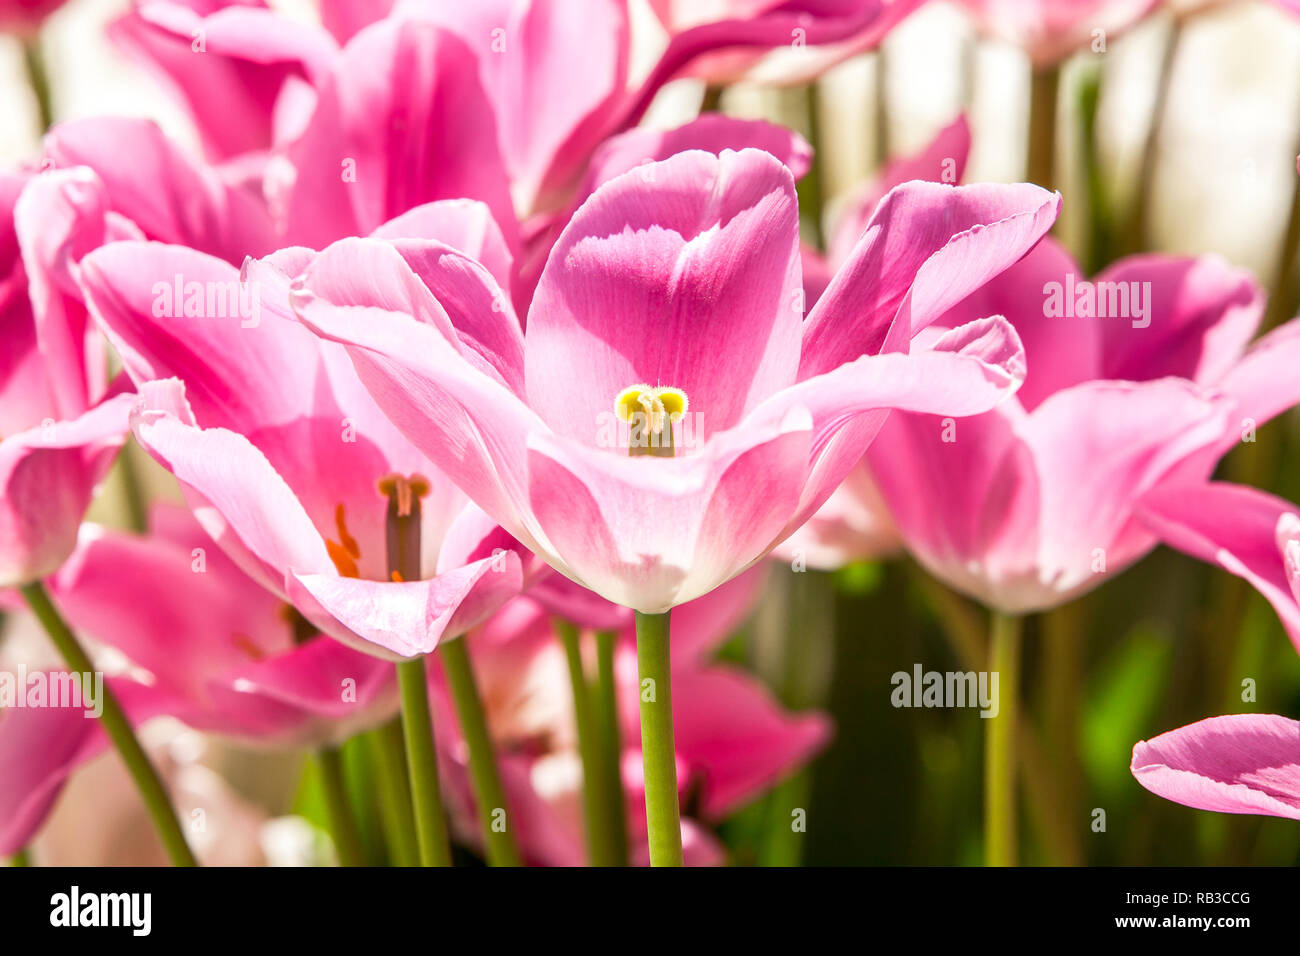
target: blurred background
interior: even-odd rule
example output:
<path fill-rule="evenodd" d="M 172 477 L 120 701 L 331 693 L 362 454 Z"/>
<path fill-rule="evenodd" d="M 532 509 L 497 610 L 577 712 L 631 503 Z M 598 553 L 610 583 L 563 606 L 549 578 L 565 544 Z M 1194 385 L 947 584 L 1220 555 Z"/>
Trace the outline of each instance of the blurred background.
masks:
<path fill-rule="evenodd" d="M 1023 862 L 1107 865 L 1300 864 L 1300 829 L 1293 821 L 1199 813 L 1160 799 L 1140 788 L 1128 770 L 1132 743 L 1211 715 L 1254 711 L 1300 717 L 1300 661 L 1268 604 L 1242 581 L 1163 548 L 1087 597 L 1028 623 L 1023 684 L 1027 710 L 1039 731 L 1038 748 L 1024 753 Z M 1274 295 L 1270 323 L 1295 315 L 1293 222 L 1300 146 L 1300 22 L 1264 2 L 1195 3 L 1168 4 L 1138 28 L 1067 61 L 1059 86 L 1057 183 L 1066 200 L 1057 233 L 1090 271 L 1142 248 L 1181 253 L 1215 252 L 1251 270 Z M 976 709 L 894 709 L 889 675 L 920 663 L 928 670 L 966 670 L 983 657 L 985 613 L 900 559 L 852 566 L 832 575 L 773 562 L 772 585 L 751 621 L 728 643 L 723 656 L 755 670 L 790 707 L 828 710 L 837 726 L 834 743 L 808 768 L 726 822 L 720 831 L 738 864 L 976 864 L 980 863 L 982 724 Z M 814 174 L 801 187 L 808 239 L 834 220 L 838 203 L 888 158 L 913 152 L 963 110 L 972 124 L 973 146 L 966 182 L 1025 179 L 1031 69 L 1016 47 L 978 38 L 959 6 L 933 1 L 891 34 L 881 51 L 844 61 L 811 86 L 706 88 L 696 81 L 676 81 L 661 93 L 646 121 L 666 128 L 693 117 L 707 96 L 735 116 L 768 118 L 800 130 L 819 149 Z M 175 139 L 198 147 L 191 128 L 165 92 L 112 48 L 102 31 L 127 0 L 73 0 L 51 17 L 42 33 L 56 120 L 105 113 L 152 117 Z M 174 729 L 163 737 L 177 760 L 221 773 L 192 784 L 223 787 L 258 829 L 259 854 L 270 862 L 307 862 L 328 850 L 304 821 L 321 821 L 321 802 L 297 755 L 238 752 Z M 1262 429 L 1257 443 L 1237 445 L 1217 474 L 1300 501 L 1300 418 L 1293 411 Z M 40 156 L 40 123 L 17 39 L 0 36 L 0 162 L 9 165 Z M 120 476 L 113 476 L 90 518 L 125 526 L 127 506 Z M 134 446 L 127 451 L 153 495 L 176 497 L 167 477 Z M 636 3 L 638 35 L 649 48 L 659 42 L 651 16 Z M 295 16 L 313 17 L 310 0 L 271 4 Z M 807 808 L 807 833 L 791 832 L 791 807 Z M 1147 239 L 1137 243 L 1126 224 L 1141 208 Z M 1246 677 L 1256 682 L 1256 700 L 1241 700 Z M 1084 674 L 1064 687 L 1054 674 Z"/>

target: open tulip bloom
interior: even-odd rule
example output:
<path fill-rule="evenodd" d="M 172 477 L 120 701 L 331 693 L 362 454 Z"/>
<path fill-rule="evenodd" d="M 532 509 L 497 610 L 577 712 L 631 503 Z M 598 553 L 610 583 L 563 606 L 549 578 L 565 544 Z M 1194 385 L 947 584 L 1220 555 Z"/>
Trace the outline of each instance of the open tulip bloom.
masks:
<path fill-rule="evenodd" d="M 935 338 L 925 350 L 910 351 L 912 337 L 973 289 L 1021 257 L 1053 222 L 1060 198 L 1035 187 L 906 185 L 886 196 L 850 259 L 805 320 L 802 311 L 797 205 L 790 170 L 766 152 L 744 150 L 717 155 L 693 150 L 629 171 L 600 186 L 573 216 L 549 256 L 523 327 L 492 274 L 472 258 L 435 242 L 346 239 L 325 249 L 293 280 L 290 303 L 304 325 L 346 348 L 364 385 L 397 427 L 506 531 L 565 575 L 609 600 L 640 612 L 642 676 L 669 707 L 665 614 L 674 606 L 705 594 L 761 559 L 814 512 L 859 458 L 892 408 L 956 415 L 980 413 L 1016 390 L 1022 370 L 1019 340 L 1001 317 L 982 317 Z M 652 858 L 680 859 L 670 733 L 652 689 L 643 713 Z M 654 820 L 657 804 L 671 819 Z"/>

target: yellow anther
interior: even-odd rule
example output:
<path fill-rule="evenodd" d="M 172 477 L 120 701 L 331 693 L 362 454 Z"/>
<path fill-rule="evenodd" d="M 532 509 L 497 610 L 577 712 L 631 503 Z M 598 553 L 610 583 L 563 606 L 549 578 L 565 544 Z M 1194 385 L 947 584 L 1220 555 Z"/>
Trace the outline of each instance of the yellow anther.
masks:
<path fill-rule="evenodd" d="M 397 515 L 401 517 L 410 516 L 412 508 L 412 498 L 422 498 L 428 495 L 431 489 L 428 479 L 418 474 L 414 474 L 409 477 L 393 474 L 380 479 L 377 485 L 379 493 L 397 502 Z"/>
<path fill-rule="evenodd" d="M 618 417 L 630 425 L 629 452 L 632 456 L 647 455 L 658 457 L 673 457 L 674 447 L 671 423 L 680 421 L 687 411 L 688 399 L 684 391 L 675 387 L 638 384 L 623 389 L 615 398 L 615 411 Z"/>

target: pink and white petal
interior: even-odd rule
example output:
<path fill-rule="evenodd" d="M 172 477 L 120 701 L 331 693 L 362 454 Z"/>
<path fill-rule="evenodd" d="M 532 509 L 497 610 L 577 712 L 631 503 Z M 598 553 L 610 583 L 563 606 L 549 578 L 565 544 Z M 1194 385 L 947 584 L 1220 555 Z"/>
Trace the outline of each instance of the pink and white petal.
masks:
<path fill-rule="evenodd" d="M 78 528 L 98 486 L 126 439 L 128 416 L 136 396 L 123 394 L 105 400 L 75 420 L 59 422 L 50 419 L 30 430 L 5 437 L 0 443 L 0 587 L 28 583 L 52 573 L 74 549 Z"/>
<path fill-rule="evenodd" d="M 264 717 L 260 744 L 299 745 L 341 740 L 374 726 L 395 714 L 398 702 L 394 668 L 389 661 L 351 649 L 328 637 L 320 636 L 282 654 L 256 661 L 249 661 L 212 677 L 208 689 L 215 710 L 238 722 L 251 714 Z"/>
<path fill-rule="evenodd" d="M 1060 208 L 1060 196 L 1028 184 L 955 186 L 912 181 L 894 189 L 882 200 L 854 248 L 805 320 L 799 380 L 827 372 L 862 356 L 906 348 L 912 336 L 1029 251 L 1050 228 Z"/>
<path fill-rule="evenodd" d="M 1048 315 L 1045 305 L 1051 282 L 1061 285 L 1062 291 L 1071 274 L 1077 282 L 1084 279 L 1080 269 L 1062 245 L 1047 236 L 1019 261 L 973 292 L 936 321 L 935 327 L 952 327 L 989 315 L 1003 315 L 1013 324 L 1025 348 L 1027 373 L 1025 383 L 1016 396 L 1028 411 L 1059 390 L 1096 378 L 1127 377 L 1101 374 L 1104 328 L 1109 320 Z"/>
<path fill-rule="evenodd" d="M 412 582 L 369 581 L 329 574 L 291 573 L 288 582 L 290 597 L 309 620 L 331 636 L 360 651 L 393 660 L 431 653 L 441 641 L 458 637 L 488 618 L 521 590 L 521 576 L 518 560 L 511 552 L 500 571 L 491 557 L 431 578 Z"/>
<path fill-rule="evenodd" d="M 108 26 L 108 36 L 123 52 L 149 70 L 189 111 L 209 155 L 218 160 L 270 149 L 273 142 L 273 115 L 279 95 L 290 78 L 308 79 L 318 75 L 337 53 L 337 46 L 322 31 L 258 7 L 201 3 L 155 2 L 144 0 Z M 203 38 L 203 50 L 193 48 L 199 36 Z"/>
<path fill-rule="evenodd" d="M 699 665 L 705 658 L 733 635 L 755 607 L 761 590 L 768 579 L 769 568 L 764 564 L 759 564 L 702 596 L 674 608 L 671 620 L 672 666 L 676 668 L 686 668 Z M 634 640 L 634 629 L 627 636 Z"/>
<path fill-rule="evenodd" d="M 396 0 L 321 0 L 320 7 L 322 24 L 340 44 L 344 44 L 358 32 L 370 24 L 386 17 L 392 12 Z"/>
<path fill-rule="evenodd" d="M 531 540 L 523 525 L 527 509 L 526 450 L 529 431 L 546 428 L 536 415 L 500 382 L 469 363 L 454 343 L 435 327 L 407 315 L 363 308 L 350 301 L 331 302 L 321 294 L 323 285 L 308 276 L 293 303 L 302 322 L 324 338 L 344 344 L 359 375 L 381 409 L 406 436 L 460 488 L 526 546 Z"/>
<path fill-rule="evenodd" d="M 270 213 L 260 198 L 241 188 L 226 184 L 213 170 L 196 164 L 164 136 L 158 126 L 149 120 L 99 116 L 60 123 L 45 137 L 45 154 L 59 168 L 82 165 L 92 167 L 104 183 L 111 208 L 137 225 L 151 239 L 184 245 L 234 263 L 269 252 L 276 246 Z"/>
<path fill-rule="evenodd" d="M 107 195 L 98 177 L 84 166 L 68 170 L 52 170 L 29 179 L 13 208 L 13 226 L 22 255 L 39 348 L 46 361 L 46 373 L 59 417 L 70 418 L 82 414 L 104 391 L 106 362 L 102 339 L 89 328 L 88 318 L 74 279 L 77 261 L 106 240 Z"/>
<path fill-rule="evenodd" d="M 1242 427 L 1262 424 L 1300 402 L 1300 377 L 1294 373 L 1300 361 L 1300 319 L 1294 319 L 1268 333 L 1252 345 L 1241 359 L 1218 380 L 1217 385 L 1235 400 Z"/>
<path fill-rule="evenodd" d="M 863 455 L 892 409 L 962 417 L 987 411 L 1013 394 L 1024 378 L 1024 353 L 1014 329 L 1001 317 L 992 317 L 947 331 L 932 342 L 929 348 L 912 353 L 894 352 L 864 356 L 829 373 L 805 380 L 771 398 L 746 419 L 742 430 L 770 421 L 799 406 L 812 413 L 814 461 L 801 503 L 784 534 L 788 535 L 804 523 L 825 501 Z"/>
<path fill-rule="evenodd" d="M 343 236 L 366 235 L 395 216 L 432 200 L 467 197 L 485 202 L 502 228 L 513 229 L 514 218 L 505 171 L 491 120 L 495 115 L 481 84 L 476 57 L 460 38 L 429 23 L 395 18 L 366 27 L 350 41 L 321 85 L 315 109 L 301 136 L 286 151 L 297 177 L 287 198 L 286 227 L 289 242 L 320 248 Z"/>
<path fill-rule="evenodd" d="M 801 292 L 796 200 L 791 172 L 770 154 L 750 149 L 718 156 L 696 150 L 623 174 L 596 190 L 570 222 L 552 251 L 532 302 L 526 334 L 526 374 L 529 402 L 558 434 L 596 447 L 601 422 L 610 417 L 616 395 L 639 382 L 684 389 L 704 435 L 729 428 L 756 404 L 793 381 L 799 349 Z M 585 371 L 579 379 L 571 373 L 575 363 Z"/>
<path fill-rule="evenodd" d="M 722 667 L 674 671 L 674 708 L 677 754 L 690 768 L 691 777 L 702 787 L 704 817 L 716 819 L 767 789 L 808 760 L 828 741 L 831 731 L 830 719 L 819 713 L 797 715 L 786 712 L 759 683 L 740 671 Z"/>
<path fill-rule="evenodd" d="M 526 237 L 527 252 L 521 268 L 520 301 L 531 299 L 549 254 L 565 226 L 582 203 L 601 185 L 629 171 L 661 161 L 687 150 L 702 150 L 718 155 L 727 150 L 754 148 L 768 152 L 783 162 L 796 180 L 806 174 L 813 153 L 807 142 L 794 131 L 762 121 L 737 119 L 716 113 L 706 113 L 680 127 L 665 131 L 645 127 L 633 129 L 610 138 L 595 153 L 584 177 L 567 209 L 540 217 L 529 224 L 535 232 Z M 648 178 L 655 174 L 648 166 L 641 172 Z"/>
<path fill-rule="evenodd" d="M 881 559 L 893 556 L 902 546 L 899 531 L 864 460 L 858 464 L 813 516 L 773 551 L 773 558 L 800 567 L 810 567 L 821 570 L 836 570 L 856 561 Z M 873 448 L 880 444 L 891 422 L 904 416 L 892 415 L 872 444 Z"/>
<path fill-rule="evenodd" d="M 837 267 L 846 261 L 858 239 L 866 230 L 870 219 L 881 200 L 894 188 L 907 182 L 917 180 L 954 184 L 962 181 L 969 154 L 971 134 L 966 117 L 962 114 L 938 132 L 932 140 L 918 153 L 890 161 L 880 172 L 849 198 L 846 207 L 837 220 L 830 239 L 828 256 Z"/>
<path fill-rule="evenodd" d="M 245 665 L 251 657 L 282 653 L 292 647 L 290 629 L 283 615 L 283 603 L 224 558 L 194 520 L 187 515 L 185 524 L 172 518 L 166 532 L 139 537 L 89 524 L 82 526 L 76 550 L 50 582 L 51 593 L 76 632 L 119 651 L 136 666 L 148 671 L 159 687 L 204 707 L 206 681 L 215 673 Z M 138 609 L 148 606 L 148 616 L 141 616 Z"/>
<path fill-rule="evenodd" d="M 654 614 L 709 592 L 764 556 L 797 502 L 806 475 L 811 425 L 807 413 L 797 408 L 773 426 L 731 431 L 709 443 L 702 454 L 668 459 L 633 458 L 589 448 L 539 432 L 531 437 L 528 465 L 530 505 L 538 527 L 538 553 L 564 573 L 613 603 Z"/>
<path fill-rule="evenodd" d="M 488 206 L 482 202 L 466 199 L 447 199 L 424 204 L 403 213 L 379 226 L 372 234 L 373 238 L 391 239 L 421 239 L 434 240 L 459 251 L 482 265 L 502 289 L 509 289 L 512 275 L 512 254 L 501 229 Z"/>
<path fill-rule="evenodd" d="M 925 566 L 954 587 L 1000 608 L 1020 589 L 1036 592 L 1039 507 L 1039 483 L 1034 463 L 1017 434 L 1025 414 L 1013 399 L 991 412 L 962 419 L 916 414 L 893 414 L 883 427 L 866 455 L 885 507 L 907 547 Z"/>
<path fill-rule="evenodd" d="M 1300 722 L 1272 714 L 1242 714 L 1209 718 L 1134 745 L 1131 771 L 1141 785 L 1158 796 L 1193 808 L 1228 813 L 1258 814 L 1300 819 Z"/>
<path fill-rule="evenodd" d="M 183 379 L 187 398 L 200 424 L 248 433 L 263 424 L 293 422 L 312 412 L 318 393 L 320 342 L 297 323 L 281 316 L 288 304 L 275 300 L 284 290 L 275 284 L 266 288 L 268 309 L 261 309 L 262 286 L 242 282 L 239 270 L 219 259 L 183 246 L 124 241 L 99 248 L 82 260 L 80 282 L 90 309 L 136 383 L 171 377 Z"/>
<path fill-rule="evenodd" d="M 9 856 L 24 848 L 44 823 L 69 775 L 110 746 L 98 720 L 92 719 L 83 709 L 66 707 L 8 707 L 0 712 L 0 856 Z M 114 693 L 134 726 L 139 726 L 154 716 L 170 712 L 168 696 L 134 681 L 109 679 L 104 685 Z"/>
<path fill-rule="evenodd" d="M 1134 516 L 1133 509 L 1140 496 L 1162 481 L 1178 478 L 1189 480 L 1207 477 L 1217 460 L 1219 440 L 1226 425 L 1231 403 L 1205 393 L 1183 379 L 1163 379 L 1148 383 L 1092 382 L 1059 392 L 1042 403 L 1020 428 L 1020 437 L 1032 450 L 1038 476 L 1041 513 L 1039 560 L 1045 579 L 1064 597 L 1082 592 L 1105 579 L 1093 569 L 1100 548 L 1107 572 L 1116 573 L 1152 548 L 1154 537 Z"/>
<path fill-rule="evenodd" d="M 246 437 L 224 429 L 201 429 L 195 425 L 180 382 L 174 379 L 143 384 L 130 420 L 139 443 L 177 478 L 200 524 L 246 572 L 275 593 L 284 595 L 286 573 L 291 569 L 306 573 L 335 573 L 323 539 L 297 497 L 264 456 Z"/>
<path fill-rule="evenodd" d="M 1098 297 L 1107 288 L 1141 289 L 1148 313 L 1140 323 L 1132 301 L 1127 315 L 1093 320 L 1101 325 L 1102 358 L 1100 378 L 1142 381 L 1168 376 L 1182 377 L 1208 385 L 1218 382 L 1236 366 L 1264 315 L 1265 294 L 1248 270 L 1234 267 L 1216 255 L 1190 258 L 1150 255 L 1124 259 L 1097 276 Z"/>
<path fill-rule="evenodd" d="M 1249 582 L 1271 603 L 1296 647 L 1300 651 L 1300 598 L 1295 593 L 1297 547 L 1295 540 L 1297 506 L 1251 487 L 1215 482 L 1211 483 L 1158 485 L 1139 499 L 1135 514 L 1165 543 L 1207 563 L 1218 565 Z"/>

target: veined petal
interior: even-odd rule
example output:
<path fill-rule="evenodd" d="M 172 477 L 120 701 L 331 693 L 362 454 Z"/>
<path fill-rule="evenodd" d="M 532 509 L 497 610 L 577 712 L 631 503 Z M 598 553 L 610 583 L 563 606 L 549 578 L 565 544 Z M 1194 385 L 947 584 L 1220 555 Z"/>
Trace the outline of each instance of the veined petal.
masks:
<path fill-rule="evenodd" d="M 908 182 L 894 189 L 881 201 L 857 243 L 805 321 L 799 379 L 822 374 L 864 355 L 907 348 L 912 336 L 1021 257 L 1049 230 L 1059 210 L 1061 197 L 1029 184 L 952 186 L 938 183 Z"/>
<path fill-rule="evenodd" d="M 621 175 L 598 189 L 574 216 L 551 253 L 531 305 L 526 334 L 526 377 L 529 403 L 557 433 L 596 447 L 601 423 L 611 415 L 614 398 L 627 386 L 642 382 L 685 390 L 704 435 L 729 428 L 756 404 L 793 381 L 798 355 L 802 296 L 794 183 L 789 170 L 771 155 L 750 149 L 718 156 L 693 150 Z M 575 364 L 584 370 L 580 378 L 571 374 Z"/>
<path fill-rule="evenodd" d="M 1157 795 L 1189 807 L 1220 812 L 1258 814 L 1300 819 L 1300 722 L 1269 714 L 1243 714 L 1209 718 L 1134 745 L 1131 771 L 1141 785 Z"/>
<path fill-rule="evenodd" d="M 1300 552 L 1292 542 L 1296 539 L 1297 506 L 1251 487 L 1215 482 L 1211 483 L 1159 485 L 1141 497 L 1135 513 L 1164 542 L 1200 560 L 1217 565 L 1249 582 L 1272 604 L 1296 647 L 1300 651 L 1300 599 L 1294 591 L 1298 577 L 1296 557 Z"/>

